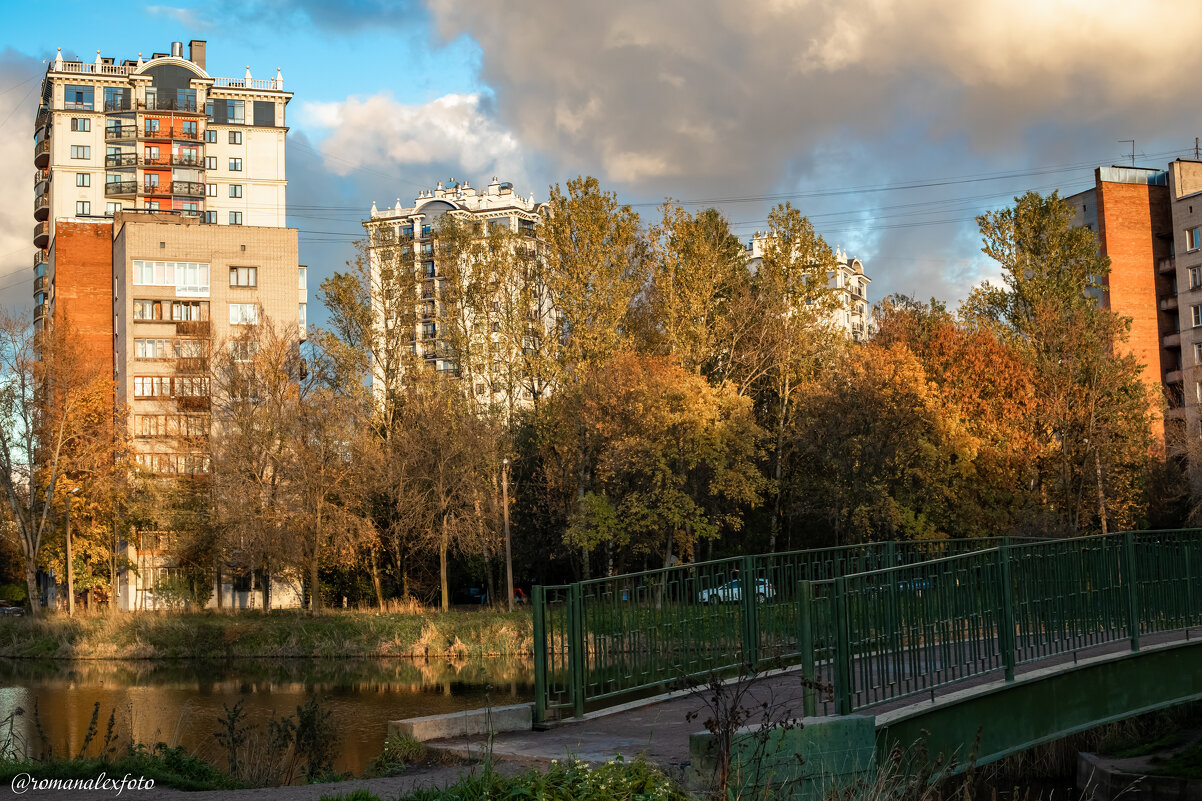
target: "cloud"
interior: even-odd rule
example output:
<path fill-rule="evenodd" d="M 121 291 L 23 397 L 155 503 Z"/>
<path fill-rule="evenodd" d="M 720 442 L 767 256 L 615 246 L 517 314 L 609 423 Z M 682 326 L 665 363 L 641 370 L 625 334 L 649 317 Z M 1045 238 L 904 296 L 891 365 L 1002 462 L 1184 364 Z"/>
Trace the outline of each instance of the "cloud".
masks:
<path fill-rule="evenodd" d="M 504 174 L 511 179 L 525 177 L 522 150 L 513 134 L 498 123 L 486 98 L 478 94 L 449 94 L 420 105 L 398 103 L 389 93 L 362 98 L 351 97 L 344 101 L 302 103 L 301 120 L 308 126 L 329 132 L 320 145 L 328 170 L 337 175 L 347 175 L 355 170 L 401 168 L 422 188 L 455 175 L 469 178 Z"/>
<path fill-rule="evenodd" d="M 195 9 L 158 5 L 147 5 L 144 10 L 150 15 L 170 19 L 183 26 L 190 29 L 203 30 L 213 27 L 213 23 L 208 19 L 202 17 Z"/>
<path fill-rule="evenodd" d="M 1196 118 L 1187 77 L 1202 67 L 1193 32 L 1202 27 L 1202 6 L 1190 0 L 1143 4 L 1073 0 L 766 0 L 732 3 L 721 0 L 615 0 L 604 5 L 531 0 L 520 6 L 439 0 L 427 4 L 439 34 L 448 40 L 467 34 L 481 46 L 480 78 L 495 94 L 498 120 L 527 150 L 545 155 L 554 175 L 593 174 L 635 197 L 715 198 L 803 191 L 815 187 L 859 186 L 1118 158 L 1116 139 L 1160 140 L 1193 138 Z M 1000 205 L 1008 195 L 1047 178 L 1031 178 L 957 190 L 961 196 L 991 190 L 1001 197 L 956 207 L 953 195 L 932 189 L 905 196 L 907 201 L 947 200 L 958 222 L 924 223 L 922 228 L 882 225 L 878 210 L 898 200 L 879 193 L 805 203 L 807 214 L 859 201 L 865 232 L 831 237 L 858 240 L 866 255 L 881 257 L 875 290 L 962 294 L 990 269 L 977 252 L 972 218 L 985 204 Z M 734 220 L 766 217 L 766 204 L 750 213 L 745 205 L 728 211 Z M 1084 171 L 1052 180 L 1076 181 L 1089 176 Z"/>
<path fill-rule="evenodd" d="M 0 53 L 0 162 L 9 167 L 0 172 L 0 196 L 6 200 L 0 207 L 0 304 L 12 310 L 24 307 L 33 309 L 33 231 L 35 223 L 33 215 L 33 150 L 32 127 L 38 104 L 38 91 L 45 68 L 40 60 L 6 49 Z"/>

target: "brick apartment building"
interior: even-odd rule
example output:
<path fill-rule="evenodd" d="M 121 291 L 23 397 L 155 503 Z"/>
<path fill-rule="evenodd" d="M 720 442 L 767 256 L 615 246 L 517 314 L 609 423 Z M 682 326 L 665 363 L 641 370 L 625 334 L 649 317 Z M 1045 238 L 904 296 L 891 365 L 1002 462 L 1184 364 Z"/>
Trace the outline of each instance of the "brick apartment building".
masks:
<path fill-rule="evenodd" d="M 1095 170 L 1095 187 L 1065 198 L 1074 211 L 1077 223 L 1097 232 L 1102 254 L 1111 258 L 1111 271 L 1105 283 L 1107 291 L 1100 299 L 1112 310 L 1131 319 L 1130 337 L 1125 346 L 1143 364 L 1145 381 L 1161 390 L 1155 411 L 1159 419 L 1163 408 L 1163 426 L 1157 425 L 1157 436 L 1170 453 L 1184 449 L 1187 442 L 1202 437 L 1202 160 L 1177 159 L 1165 169 L 1126 167 L 1100 167 Z"/>
<path fill-rule="evenodd" d="M 196 372 L 194 355 L 228 345 L 265 319 L 304 332 L 307 290 L 305 268 L 298 264 L 298 231 L 286 227 L 285 111 L 290 98 L 278 69 L 271 79 L 211 77 L 206 69 L 206 42 L 195 40 L 184 58 L 182 43 L 172 43 L 170 52 L 118 62 L 98 55 L 93 63 L 65 60 L 60 52 L 47 68 L 34 127 L 35 195 L 35 327 L 66 321 L 80 345 L 113 368 L 118 402 L 127 407 L 137 466 L 145 473 L 169 481 L 203 481 L 210 468 L 206 442 L 211 425 L 208 377 Z M 169 558 L 158 549 L 158 532 L 143 532 L 126 549 L 140 570 L 122 572 L 117 603 L 123 610 L 156 606 L 155 583 L 173 570 Z M 229 583 L 221 588 L 225 603 L 250 602 Z M 287 605 L 291 592 L 282 588 L 272 604 Z"/>

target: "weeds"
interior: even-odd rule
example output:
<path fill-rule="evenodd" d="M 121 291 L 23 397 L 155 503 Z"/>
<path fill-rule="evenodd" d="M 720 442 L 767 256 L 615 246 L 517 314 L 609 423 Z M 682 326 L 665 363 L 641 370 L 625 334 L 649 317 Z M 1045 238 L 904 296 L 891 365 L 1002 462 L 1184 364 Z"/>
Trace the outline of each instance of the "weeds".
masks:
<path fill-rule="evenodd" d="M 390 735 L 385 741 L 380 754 L 372 760 L 366 774 L 370 777 L 383 777 L 400 775 L 409 766 L 423 762 L 427 755 L 426 744 L 406 736 Z"/>

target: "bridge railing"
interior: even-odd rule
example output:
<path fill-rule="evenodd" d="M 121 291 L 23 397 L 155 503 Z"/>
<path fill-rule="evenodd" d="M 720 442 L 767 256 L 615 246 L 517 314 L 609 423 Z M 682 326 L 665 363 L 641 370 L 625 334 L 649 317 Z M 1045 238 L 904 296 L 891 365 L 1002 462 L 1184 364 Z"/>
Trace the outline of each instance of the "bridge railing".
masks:
<path fill-rule="evenodd" d="M 828 662 L 833 689 L 831 701 L 806 700 L 808 713 L 817 707 L 840 714 L 936 690 L 965 679 L 999 672 L 1012 680 L 1016 667 L 1118 642 L 1138 651 L 1141 635 L 1186 629 L 1202 624 L 1202 595 L 1196 585 L 1202 561 L 1202 531 L 1185 530 L 1166 532 L 1137 532 L 1000 546 L 989 550 L 803 584 L 798 592 L 808 630 L 802 635 L 814 655 L 800 658 L 803 672 L 817 676 L 820 663 Z"/>
<path fill-rule="evenodd" d="M 536 720 L 543 721 L 562 714 L 582 715 L 586 709 L 614 704 L 717 672 L 735 673 L 745 664 L 795 663 L 813 656 L 813 648 L 803 648 L 799 594 L 802 582 L 817 582 L 988 549 L 1002 542 L 1002 538 L 877 543 L 715 560 L 555 586 L 536 587 L 533 596 L 535 632 Z M 833 641 L 820 630 L 832 619 L 825 610 L 826 595 L 821 594 L 813 601 L 819 612 L 813 623 L 820 632 L 818 648 L 833 648 Z"/>

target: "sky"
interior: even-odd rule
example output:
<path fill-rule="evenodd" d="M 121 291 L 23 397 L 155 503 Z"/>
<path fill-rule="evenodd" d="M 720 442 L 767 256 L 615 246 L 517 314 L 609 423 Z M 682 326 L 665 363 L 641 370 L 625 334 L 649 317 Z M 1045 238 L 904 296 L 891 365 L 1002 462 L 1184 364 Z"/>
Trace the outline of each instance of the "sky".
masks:
<path fill-rule="evenodd" d="M 1201 131 L 1193 81 L 1202 63 L 1194 32 L 1202 27 L 1202 5 L 1193 0 L 957 0 L 608 0 L 604 2 L 549 0 L 301 0 L 215 0 L 167 4 L 58 2 L 51 17 L 42 5 L 5 0 L 0 52 L 0 180 L 0 299 L 4 306 L 32 306 L 32 129 L 40 80 L 56 51 L 92 62 L 97 50 L 118 60 L 169 51 L 171 41 L 207 40 L 207 72 L 219 77 L 273 77 L 278 67 L 293 98 L 288 106 L 288 223 L 300 230 L 300 261 L 310 266 L 310 292 L 350 258 L 371 205 L 410 205 L 418 191 L 455 177 L 483 187 L 494 175 L 545 201 L 549 185 L 592 174 L 652 225 L 665 198 L 723 211 L 742 240 L 765 228 L 769 208 L 787 200 L 810 217 L 827 242 L 864 261 L 872 301 L 894 292 L 955 303 L 999 271 L 981 252 L 975 215 L 1005 206 L 1025 190 L 1069 194 L 1092 186 L 1094 166 L 1133 163 L 1156 167 L 1193 154 Z M 323 323 L 321 305 L 311 298 L 309 321 Z"/>

